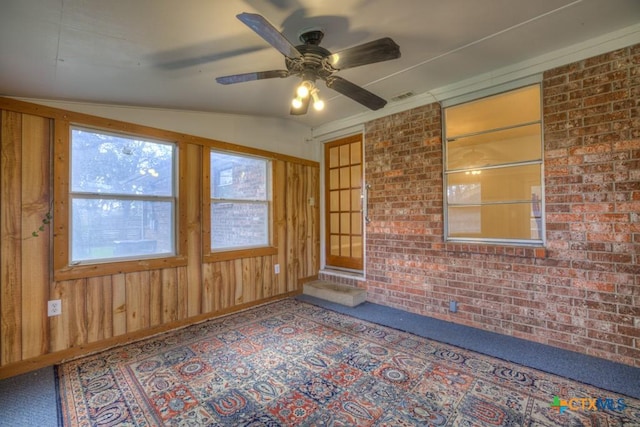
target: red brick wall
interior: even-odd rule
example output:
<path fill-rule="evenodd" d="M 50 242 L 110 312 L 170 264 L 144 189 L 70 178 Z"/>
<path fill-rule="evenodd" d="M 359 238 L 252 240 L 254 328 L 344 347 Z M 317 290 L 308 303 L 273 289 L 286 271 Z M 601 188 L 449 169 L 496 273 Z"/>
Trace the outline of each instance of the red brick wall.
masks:
<path fill-rule="evenodd" d="M 545 72 L 543 86 L 547 248 L 533 248 L 493 245 L 446 243 L 443 238 L 443 196 L 441 114 L 440 105 L 433 104 L 372 121 L 365 128 L 366 182 L 372 186 L 369 195 L 369 215 L 373 220 L 367 227 L 366 285 L 370 301 L 633 365 L 640 366 L 640 148 L 640 44 Z M 459 303 L 458 313 L 448 313 L 451 299 Z"/>

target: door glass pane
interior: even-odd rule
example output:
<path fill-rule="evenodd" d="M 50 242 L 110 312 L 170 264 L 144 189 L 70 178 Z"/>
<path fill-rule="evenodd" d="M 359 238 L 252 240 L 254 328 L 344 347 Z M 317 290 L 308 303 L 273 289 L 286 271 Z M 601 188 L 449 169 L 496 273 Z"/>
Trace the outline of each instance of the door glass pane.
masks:
<path fill-rule="evenodd" d="M 362 150 L 360 141 L 352 143 L 351 144 L 351 164 L 357 164 L 362 163 L 361 160 L 361 152 Z"/>
<path fill-rule="evenodd" d="M 345 166 L 349 165 L 350 155 L 349 145 L 343 145 L 339 147 L 340 151 L 340 166 Z"/>
<path fill-rule="evenodd" d="M 351 186 L 354 187 L 361 187 L 361 183 L 362 175 L 361 166 L 359 165 L 355 165 L 351 167 Z"/>
<path fill-rule="evenodd" d="M 329 166 L 330 168 L 334 168 L 339 166 L 339 147 L 333 147 L 329 149 Z"/>
<path fill-rule="evenodd" d="M 362 217 L 361 213 L 352 213 L 351 216 L 351 220 L 352 234 L 355 235 L 361 235 L 362 233 Z"/>
<path fill-rule="evenodd" d="M 331 191 L 330 194 L 330 211 L 339 211 L 340 205 L 340 191 Z"/>
<path fill-rule="evenodd" d="M 332 189 L 331 190 L 340 188 L 340 187 L 339 169 L 333 169 L 329 171 L 329 178 L 330 176 L 329 185 L 329 189 Z"/>
<path fill-rule="evenodd" d="M 348 167 L 344 167 L 340 168 L 340 188 L 348 188 L 351 186 L 350 177 L 350 168 Z"/>
<path fill-rule="evenodd" d="M 341 190 L 340 193 L 340 210 L 343 211 L 350 210 L 350 195 L 351 191 L 349 190 Z"/>
<path fill-rule="evenodd" d="M 348 236 L 341 235 L 340 238 L 341 244 L 340 255 L 343 256 L 347 257 L 351 257 L 351 247 L 350 236 L 346 235 Z"/>
<path fill-rule="evenodd" d="M 361 258 L 363 254 L 362 245 L 362 237 L 360 236 L 352 236 L 352 257 L 357 258 Z"/>
<path fill-rule="evenodd" d="M 340 256 L 340 236 L 338 235 L 331 235 L 330 238 L 330 254 L 334 256 Z"/>
<path fill-rule="evenodd" d="M 331 213 L 330 216 L 330 224 L 331 230 L 335 230 L 336 232 L 340 230 L 340 214 L 338 213 Z"/>
<path fill-rule="evenodd" d="M 340 233 L 343 234 L 349 234 L 351 233 L 351 229 L 350 227 L 351 223 L 350 219 L 350 215 L 347 211 L 346 213 L 341 213 L 340 216 Z"/>

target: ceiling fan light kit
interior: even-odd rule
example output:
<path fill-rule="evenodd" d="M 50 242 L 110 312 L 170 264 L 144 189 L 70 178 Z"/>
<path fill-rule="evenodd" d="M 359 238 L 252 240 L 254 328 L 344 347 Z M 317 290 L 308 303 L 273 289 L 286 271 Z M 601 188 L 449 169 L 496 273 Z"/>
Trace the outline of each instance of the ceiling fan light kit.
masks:
<path fill-rule="evenodd" d="M 291 106 L 290 114 L 295 115 L 306 114 L 311 99 L 315 110 L 324 109 L 324 103 L 320 97 L 316 80 L 324 80 L 328 88 L 332 89 L 372 110 L 383 108 L 387 101 L 361 87 L 333 74 L 339 70 L 400 58 L 400 47 L 390 38 L 383 38 L 349 48 L 334 54 L 319 45 L 324 35 L 322 30 L 314 29 L 303 32 L 300 36 L 303 45 L 294 46 L 272 25 L 262 15 L 247 13 L 240 13 L 237 18 L 285 56 L 286 70 L 273 70 L 240 74 L 218 77 L 215 81 L 225 85 L 257 80 L 297 76 L 301 77 L 301 84 L 297 87 Z"/>

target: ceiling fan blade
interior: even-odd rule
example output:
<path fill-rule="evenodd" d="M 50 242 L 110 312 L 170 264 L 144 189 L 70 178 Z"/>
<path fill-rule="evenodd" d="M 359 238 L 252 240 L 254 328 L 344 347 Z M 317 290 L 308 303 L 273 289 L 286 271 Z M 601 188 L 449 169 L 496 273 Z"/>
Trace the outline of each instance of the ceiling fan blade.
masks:
<path fill-rule="evenodd" d="M 324 62 L 337 70 L 341 70 L 360 66 L 373 63 L 385 61 L 399 58 L 401 55 L 399 46 L 390 38 L 386 37 L 346 49 L 325 57 Z"/>
<path fill-rule="evenodd" d="M 310 102 L 310 95 L 302 99 L 302 104 L 300 108 L 294 108 L 292 105 L 290 109 L 290 114 L 293 115 L 303 115 L 307 113 Z"/>
<path fill-rule="evenodd" d="M 294 45 L 290 42 L 271 24 L 262 16 L 258 14 L 245 13 L 237 14 L 237 18 L 249 27 L 271 45 L 288 58 L 302 58 L 302 54 L 296 49 Z"/>
<path fill-rule="evenodd" d="M 270 71 L 266 71 L 246 73 L 226 76 L 218 77 L 216 79 L 217 82 L 225 85 L 239 83 L 257 80 L 275 78 L 285 78 L 290 75 L 289 71 L 285 70 L 272 70 Z"/>
<path fill-rule="evenodd" d="M 350 98 L 372 110 L 378 110 L 386 105 L 387 101 L 361 87 L 342 78 L 337 76 L 331 76 L 326 78 L 326 86 Z"/>

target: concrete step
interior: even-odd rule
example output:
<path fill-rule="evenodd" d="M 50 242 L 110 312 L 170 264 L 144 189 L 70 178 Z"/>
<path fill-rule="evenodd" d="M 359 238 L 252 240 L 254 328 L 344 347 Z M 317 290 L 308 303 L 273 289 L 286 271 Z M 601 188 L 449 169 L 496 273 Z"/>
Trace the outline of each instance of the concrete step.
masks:
<path fill-rule="evenodd" d="M 324 281 L 316 281 L 312 282 L 306 283 L 303 286 L 303 294 L 311 296 L 350 307 L 354 307 L 366 301 L 366 290 L 345 285 Z"/>

